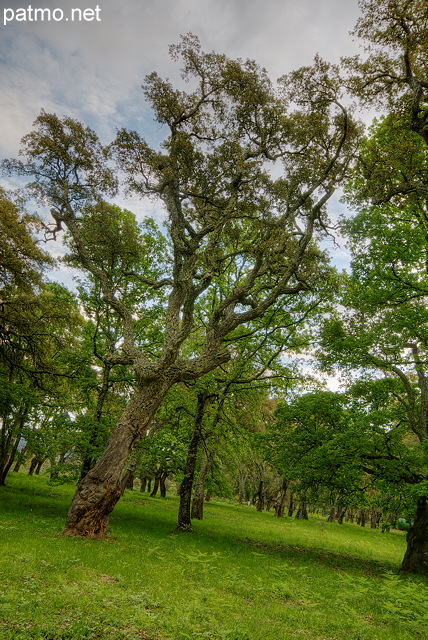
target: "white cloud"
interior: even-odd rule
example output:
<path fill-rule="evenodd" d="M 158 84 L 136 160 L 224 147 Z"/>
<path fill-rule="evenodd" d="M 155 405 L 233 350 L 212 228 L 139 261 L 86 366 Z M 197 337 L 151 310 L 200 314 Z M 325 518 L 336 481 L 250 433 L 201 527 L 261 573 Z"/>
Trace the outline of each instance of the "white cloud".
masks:
<path fill-rule="evenodd" d="M 179 35 L 191 31 L 200 36 L 204 48 L 225 53 L 234 57 L 253 58 L 266 67 L 274 79 L 297 66 L 310 63 L 318 50 L 326 59 L 334 59 L 355 49 L 348 34 L 358 14 L 357 0 L 248 0 L 129 0 L 120 4 L 115 0 L 99 0 L 100 20 L 85 23 L 12 21 L 5 26 L 1 24 L 0 66 L 2 73 L 1 126 L 2 130 L 0 156 L 16 153 L 19 138 L 28 130 L 41 108 L 80 118 L 91 125 L 103 136 L 111 136 L 116 125 L 123 126 L 140 111 L 145 125 L 151 121 L 145 108 L 140 87 L 146 74 L 155 69 L 162 75 L 174 76 L 178 73 L 168 57 L 168 45 L 179 40 Z M 66 15 L 75 4 L 74 0 L 44 0 L 43 7 L 53 9 L 60 6 Z M 18 1 L 5 0 L 8 7 L 29 6 Z"/>

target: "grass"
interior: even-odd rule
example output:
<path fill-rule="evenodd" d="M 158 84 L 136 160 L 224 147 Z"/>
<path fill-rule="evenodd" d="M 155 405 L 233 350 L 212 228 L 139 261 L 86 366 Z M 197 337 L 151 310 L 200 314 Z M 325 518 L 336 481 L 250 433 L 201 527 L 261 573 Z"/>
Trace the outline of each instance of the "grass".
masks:
<path fill-rule="evenodd" d="M 136 492 L 127 492 L 112 516 L 108 540 L 95 541 L 60 536 L 73 488 L 68 486 L 50 487 L 46 479 L 13 474 L 0 492 L 0 640 L 286 640 L 295 638 L 317 640 L 428 640 L 428 581 L 422 578 L 403 576 L 397 571 L 405 549 L 405 535 L 397 530 L 386 534 L 348 524 L 327 523 L 316 515 L 306 522 L 274 518 L 272 513 L 258 513 L 252 508 L 219 502 L 206 505 L 205 520 L 196 523 L 196 534 L 176 534 L 177 498 L 169 496 L 165 499 L 149 498 Z"/>

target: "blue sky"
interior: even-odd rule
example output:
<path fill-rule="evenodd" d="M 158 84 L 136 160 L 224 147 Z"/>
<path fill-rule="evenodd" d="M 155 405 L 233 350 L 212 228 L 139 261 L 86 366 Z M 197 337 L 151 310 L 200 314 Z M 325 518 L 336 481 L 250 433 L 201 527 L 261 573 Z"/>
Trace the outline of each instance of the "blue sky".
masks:
<path fill-rule="evenodd" d="M 168 45 L 177 42 L 180 35 L 191 31 L 200 37 L 204 49 L 222 52 L 232 57 L 253 58 L 267 69 L 273 79 L 299 66 L 310 63 L 316 53 L 331 61 L 338 61 L 340 56 L 359 52 L 349 33 L 359 14 L 357 0 L 94 0 L 37 0 L 30 5 L 27 0 L 0 0 L 0 57 L 1 79 L 0 106 L 0 159 L 17 155 L 20 138 L 31 129 L 31 125 L 42 108 L 49 112 L 75 117 L 94 128 L 106 144 L 113 138 L 116 127 L 136 128 L 149 139 L 156 131 L 151 114 L 144 103 L 141 88 L 145 75 L 153 70 L 173 80 L 178 71 L 168 56 Z M 89 21 L 65 20 L 75 8 L 86 10 Z M 147 204 L 131 201 L 125 206 L 141 215 L 146 211 Z M 335 260 L 340 267 L 346 263 L 346 252 L 335 250 Z M 35 8 L 50 10 L 43 15 L 51 20 L 34 20 Z M 336 210 L 343 209 L 336 201 L 332 205 Z M 54 20 L 52 16 L 59 17 L 63 11 L 64 20 Z"/>

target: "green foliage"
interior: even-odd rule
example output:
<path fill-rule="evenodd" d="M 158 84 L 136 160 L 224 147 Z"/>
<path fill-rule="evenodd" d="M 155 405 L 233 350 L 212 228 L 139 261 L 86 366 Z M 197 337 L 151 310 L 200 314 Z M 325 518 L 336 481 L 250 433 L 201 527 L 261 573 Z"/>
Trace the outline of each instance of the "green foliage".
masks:
<path fill-rule="evenodd" d="M 6 295 L 8 291 L 17 288 L 24 292 L 31 292 L 40 284 L 42 272 L 53 264 L 53 259 L 49 254 L 41 250 L 35 241 L 34 233 L 41 225 L 40 221 L 35 217 L 20 211 L 18 206 L 1 187 L 0 190 L 0 282 L 2 293 L 2 297 Z"/>
<path fill-rule="evenodd" d="M 7 474 L 19 449 L 26 443 L 26 450 L 42 460 L 56 447 L 46 426 L 53 418 L 52 404 L 58 403 L 60 412 L 65 411 L 64 406 L 67 395 L 67 381 L 73 374 L 73 366 L 68 357 L 71 349 L 76 345 L 81 319 L 74 296 L 57 283 L 46 283 L 42 278 L 44 270 L 53 265 L 52 259 L 40 249 L 33 234 L 40 226 L 37 220 L 19 211 L 16 205 L 0 190 L 0 223 L 3 229 L 0 242 L 0 252 L 3 261 L 1 269 L 0 348 L 0 484 L 4 483 Z"/>
<path fill-rule="evenodd" d="M 374 381 L 362 380 L 344 393 L 321 392 L 303 395 L 290 402 L 280 404 L 276 413 L 277 422 L 271 427 L 264 438 L 266 455 L 281 476 L 295 482 L 295 489 L 309 496 L 316 503 L 326 488 L 342 506 L 365 506 L 371 494 L 370 502 L 379 506 L 382 494 L 400 492 L 402 498 L 399 504 L 402 510 L 411 512 L 415 505 L 415 486 L 423 487 L 422 474 L 425 469 L 424 451 L 401 425 L 403 418 L 403 407 L 396 401 L 394 380 L 382 380 Z M 391 504 L 386 501 L 383 508 L 387 512 L 394 510 Z"/>

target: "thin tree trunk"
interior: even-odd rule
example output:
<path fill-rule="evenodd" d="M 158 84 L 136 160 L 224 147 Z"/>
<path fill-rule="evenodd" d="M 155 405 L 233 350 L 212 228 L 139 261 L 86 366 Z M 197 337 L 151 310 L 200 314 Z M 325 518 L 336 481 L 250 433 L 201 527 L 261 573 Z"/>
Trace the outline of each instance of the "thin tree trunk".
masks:
<path fill-rule="evenodd" d="M 34 475 L 39 475 L 43 464 L 45 461 L 45 459 L 39 459 L 34 472 L 36 474 Z"/>
<path fill-rule="evenodd" d="M 178 516 L 178 530 L 193 532 L 191 524 L 191 496 L 197 456 L 202 427 L 203 419 L 208 398 L 207 393 L 199 393 L 197 399 L 197 404 L 194 425 L 194 429 L 189 446 L 184 472 L 184 477 L 181 484 L 180 497 Z"/>
<path fill-rule="evenodd" d="M 3 427 L 0 431 L 0 486 L 4 486 L 7 475 L 15 459 L 21 438 L 23 428 L 27 418 L 29 410 L 29 404 L 25 403 L 19 412 L 14 418 L 13 423 L 9 429 L 5 428 L 6 423 L 8 422 L 5 416 L 2 417 L 2 421 Z"/>
<path fill-rule="evenodd" d="M 300 501 L 298 510 L 295 517 L 297 519 L 308 520 L 308 516 L 306 502 L 301 502 Z"/>
<path fill-rule="evenodd" d="M 257 497 L 256 509 L 259 513 L 263 510 L 264 506 L 264 484 L 263 479 L 260 479 L 258 488 Z"/>
<path fill-rule="evenodd" d="M 40 462 L 39 458 L 36 456 L 34 456 L 31 461 L 28 473 L 29 476 L 32 476 L 34 473 L 37 467 Z"/>
<path fill-rule="evenodd" d="M 370 519 L 370 525 L 372 529 L 376 529 L 379 525 L 380 520 L 382 513 L 381 511 L 374 509 L 372 509 Z"/>
<path fill-rule="evenodd" d="M 160 375 L 141 388 L 136 389 L 116 427 L 110 437 L 104 452 L 96 464 L 80 482 L 78 486 L 67 515 L 64 534 L 89 537 L 101 537 L 105 535 L 108 525 L 109 515 L 121 496 L 121 476 L 130 452 L 135 445 L 146 432 L 155 413 L 174 380 Z"/>
<path fill-rule="evenodd" d="M 288 510 L 288 517 L 292 517 L 295 509 L 295 505 L 293 495 L 291 492 L 290 496 Z"/>
<path fill-rule="evenodd" d="M 212 466 L 215 454 L 214 452 L 210 452 L 209 456 L 204 456 L 202 461 L 200 470 L 195 483 L 194 495 L 193 496 L 191 512 L 191 518 L 202 520 L 203 518 L 204 497 L 205 483 Z"/>
<path fill-rule="evenodd" d="M 19 472 L 20 466 L 24 463 L 27 452 L 27 448 L 26 446 L 19 452 L 17 452 L 16 461 L 16 463 L 14 467 L 13 472 Z M 19 439 L 17 444 L 19 445 Z"/>
<path fill-rule="evenodd" d="M 288 481 L 283 478 L 281 488 L 278 495 L 277 500 L 275 507 L 275 516 L 281 518 L 284 516 L 285 505 L 287 488 L 288 488 Z"/>
<path fill-rule="evenodd" d="M 152 489 L 152 483 L 153 477 L 144 472 L 140 475 L 140 480 L 141 484 L 140 491 L 142 493 L 146 492 L 150 494 Z"/>
<path fill-rule="evenodd" d="M 155 472 L 154 478 L 154 482 L 152 491 L 150 493 L 150 497 L 154 497 L 156 496 L 159 489 L 160 481 L 160 477 L 161 473 L 159 470 Z"/>
<path fill-rule="evenodd" d="M 0 481 L 0 485 L 4 486 L 7 474 L 8 474 L 11 467 L 15 458 L 18 448 L 20 439 L 20 435 L 19 437 L 17 437 L 12 449 L 12 450 L 6 463 L 3 469 L 3 473 L 1 475 Z"/>
<path fill-rule="evenodd" d="M 166 481 L 168 477 L 168 473 L 167 471 L 163 471 L 160 476 L 159 482 L 160 492 L 160 496 L 165 499 L 167 491 L 166 485 Z"/>
<path fill-rule="evenodd" d="M 329 517 L 328 515 L 327 522 L 332 522 L 335 520 L 336 514 L 336 509 L 333 505 L 330 510 Z"/>
<path fill-rule="evenodd" d="M 357 524 L 363 527 L 365 527 L 367 517 L 367 513 L 365 509 L 360 509 L 357 518 Z"/>
<path fill-rule="evenodd" d="M 403 571 L 428 576 L 428 501 L 427 497 L 421 497 L 418 501 L 416 514 L 414 522 L 407 534 L 407 547 L 401 567 Z"/>
<path fill-rule="evenodd" d="M 346 508 L 342 505 L 338 507 L 336 516 L 337 518 L 338 524 L 343 524 L 343 522 L 346 512 Z"/>

